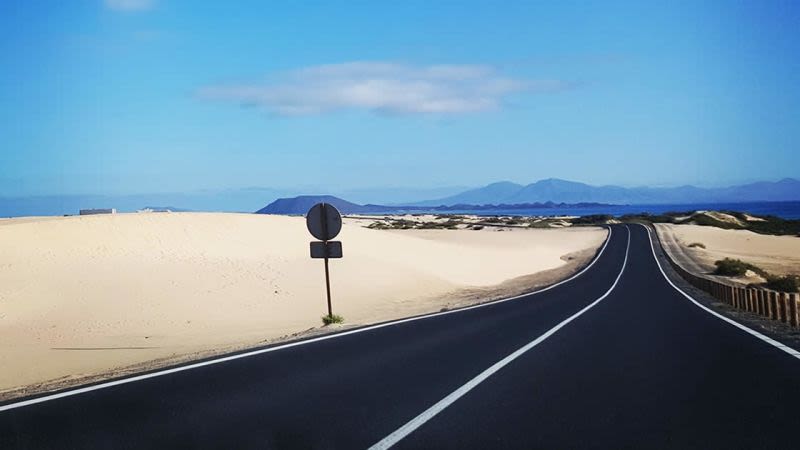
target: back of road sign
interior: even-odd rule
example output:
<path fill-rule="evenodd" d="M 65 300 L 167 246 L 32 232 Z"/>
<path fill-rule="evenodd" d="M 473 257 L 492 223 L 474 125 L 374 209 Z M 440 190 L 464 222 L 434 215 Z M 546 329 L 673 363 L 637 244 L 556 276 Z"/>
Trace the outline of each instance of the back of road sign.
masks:
<path fill-rule="evenodd" d="M 318 203 L 309 210 L 306 216 L 307 227 L 310 233 L 316 238 L 322 241 L 327 241 L 336 237 L 342 229 L 342 219 L 338 210 L 332 205 L 328 203 Z"/>
<path fill-rule="evenodd" d="M 317 241 L 310 242 L 310 252 L 311 258 L 342 258 L 343 255 L 342 250 L 342 243 L 339 241 L 329 241 L 325 242 Z"/>

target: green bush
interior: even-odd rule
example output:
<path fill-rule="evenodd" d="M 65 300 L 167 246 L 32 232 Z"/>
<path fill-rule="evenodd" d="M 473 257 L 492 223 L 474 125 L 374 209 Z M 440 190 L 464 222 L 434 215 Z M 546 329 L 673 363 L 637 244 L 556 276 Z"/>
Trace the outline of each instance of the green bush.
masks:
<path fill-rule="evenodd" d="M 391 226 L 384 222 L 374 222 L 366 228 L 373 229 L 383 230 L 392 228 Z"/>
<path fill-rule="evenodd" d="M 743 227 L 735 223 L 722 221 L 714 218 L 705 214 L 696 214 L 691 217 L 687 219 L 681 223 L 694 223 L 698 225 L 705 226 L 711 226 L 724 229 L 742 229 Z"/>
<path fill-rule="evenodd" d="M 322 321 L 324 325 L 329 325 L 338 323 L 342 323 L 344 322 L 344 318 L 342 316 L 335 314 L 331 315 L 328 315 L 322 316 Z"/>
<path fill-rule="evenodd" d="M 483 219 L 480 223 L 492 225 L 501 225 L 504 223 L 503 220 L 497 217 L 490 217 Z"/>
<path fill-rule="evenodd" d="M 667 213 L 656 215 L 652 215 L 648 213 L 640 213 L 638 214 L 627 214 L 620 217 L 620 221 L 625 222 L 642 222 L 642 221 L 654 223 L 674 223 L 675 221 L 673 215 L 680 215 L 683 213 Z"/>
<path fill-rule="evenodd" d="M 764 221 L 760 221 L 748 222 L 748 227 L 751 231 L 762 234 L 779 235 L 800 235 L 800 220 L 788 220 L 773 216 L 763 216 Z"/>
<path fill-rule="evenodd" d="M 800 291 L 800 277 L 793 275 L 788 275 L 784 276 L 770 276 L 765 286 L 768 288 L 776 291 L 787 292 L 791 293 Z"/>
<path fill-rule="evenodd" d="M 696 242 L 688 244 L 688 247 L 693 248 L 699 248 L 706 249 L 706 246 L 702 243 Z"/>
<path fill-rule="evenodd" d="M 726 258 L 715 262 L 716 270 L 713 274 L 725 276 L 744 276 L 749 269 L 761 276 L 766 277 L 768 276 L 767 272 L 753 264 L 747 263 L 737 259 Z"/>
<path fill-rule="evenodd" d="M 604 224 L 615 218 L 611 215 L 597 214 L 595 215 L 588 215 L 576 218 L 572 220 L 573 225 L 589 225 Z"/>
<path fill-rule="evenodd" d="M 528 227 L 533 228 L 551 228 L 550 222 L 546 220 L 540 220 L 542 221 L 538 221 L 530 222 L 528 226 Z"/>

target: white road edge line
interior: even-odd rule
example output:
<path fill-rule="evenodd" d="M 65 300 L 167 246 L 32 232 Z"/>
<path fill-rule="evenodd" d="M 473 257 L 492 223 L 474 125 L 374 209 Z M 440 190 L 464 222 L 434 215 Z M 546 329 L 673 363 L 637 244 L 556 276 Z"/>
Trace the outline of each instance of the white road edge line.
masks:
<path fill-rule="evenodd" d="M 528 351 L 544 341 L 569 323 L 608 297 L 617 285 L 626 267 L 630 245 L 630 230 L 627 225 L 628 237 L 625 258 L 621 269 L 612 286 L 600 297 L 596 300 L 529 343 L 515 351 L 491 366 L 426 410 L 369 448 L 369 450 L 382 450 L 389 449 L 408 435 L 431 419 L 464 395 L 504 367 Z"/>
<path fill-rule="evenodd" d="M 159 371 L 75 389 L 0 406 L 0 412 L 94 391 L 120 385 L 139 381 L 230 361 L 312 343 L 387 327 L 404 323 L 446 315 L 489 306 L 545 292 L 570 281 L 580 276 L 590 269 L 602 256 L 612 237 L 612 231 L 610 227 L 604 245 L 589 265 L 571 277 L 537 291 L 457 309 L 433 313 L 364 327 L 349 331 L 326 335 L 305 340 L 252 351 Z"/>
<path fill-rule="evenodd" d="M 662 274 L 669 284 L 680 293 L 698 307 L 712 315 L 769 344 L 783 351 L 796 358 L 800 359 L 800 352 L 788 346 L 766 336 L 748 327 L 718 313 L 701 304 L 696 300 L 672 282 L 663 269 L 655 252 L 653 240 L 650 229 L 644 225 L 638 224 L 644 226 L 647 232 L 653 256 Z"/>

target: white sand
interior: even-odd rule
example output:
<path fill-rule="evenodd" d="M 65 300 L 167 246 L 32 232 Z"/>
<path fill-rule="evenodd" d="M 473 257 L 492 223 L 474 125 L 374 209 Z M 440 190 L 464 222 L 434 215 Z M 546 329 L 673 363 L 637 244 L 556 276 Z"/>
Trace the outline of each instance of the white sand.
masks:
<path fill-rule="evenodd" d="M 303 218 L 241 214 L 181 213 L 146 213 L 39 219 L 13 219 L 0 221 L 0 368 L 0 391 L 61 378 L 72 380 L 144 362 L 257 343 L 320 326 L 320 318 L 326 311 L 322 261 L 309 259 L 309 237 Z M 348 324 L 361 324 L 440 309 L 441 297 L 465 287 L 494 285 L 518 276 L 563 266 L 562 255 L 601 246 L 607 231 L 596 228 L 557 230 L 521 229 L 503 232 L 460 230 L 379 231 L 346 224 L 339 238 L 343 244 L 345 259 L 331 261 L 334 312 L 344 316 Z"/>
<path fill-rule="evenodd" d="M 713 271 L 715 261 L 728 257 L 754 264 L 776 275 L 795 274 L 800 274 L 800 238 L 793 236 L 780 236 L 764 235 L 745 230 L 727 230 L 710 226 L 657 224 L 658 232 L 670 239 L 675 239 L 681 248 L 682 257 L 691 259 L 690 263 L 696 264 L 707 271 Z M 688 244 L 699 243 L 705 245 L 705 249 L 697 247 L 689 248 Z"/>

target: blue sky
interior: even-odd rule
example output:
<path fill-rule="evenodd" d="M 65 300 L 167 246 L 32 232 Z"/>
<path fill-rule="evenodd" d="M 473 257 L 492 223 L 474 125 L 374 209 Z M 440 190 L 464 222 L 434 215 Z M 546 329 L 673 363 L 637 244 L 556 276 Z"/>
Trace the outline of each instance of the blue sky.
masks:
<path fill-rule="evenodd" d="M 595 184 L 713 186 L 800 176 L 800 126 L 800 5 L 796 2 L 485 2 L 310 2 L 123 0 L 62 2 L 7 0 L 0 4 L 0 136 L 0 197 L 45 194 L 119 194 L 269 187 L 320 191 L 388 187 L 475 186 L 503 179 L 524 183 L 555 176 Z"/>

